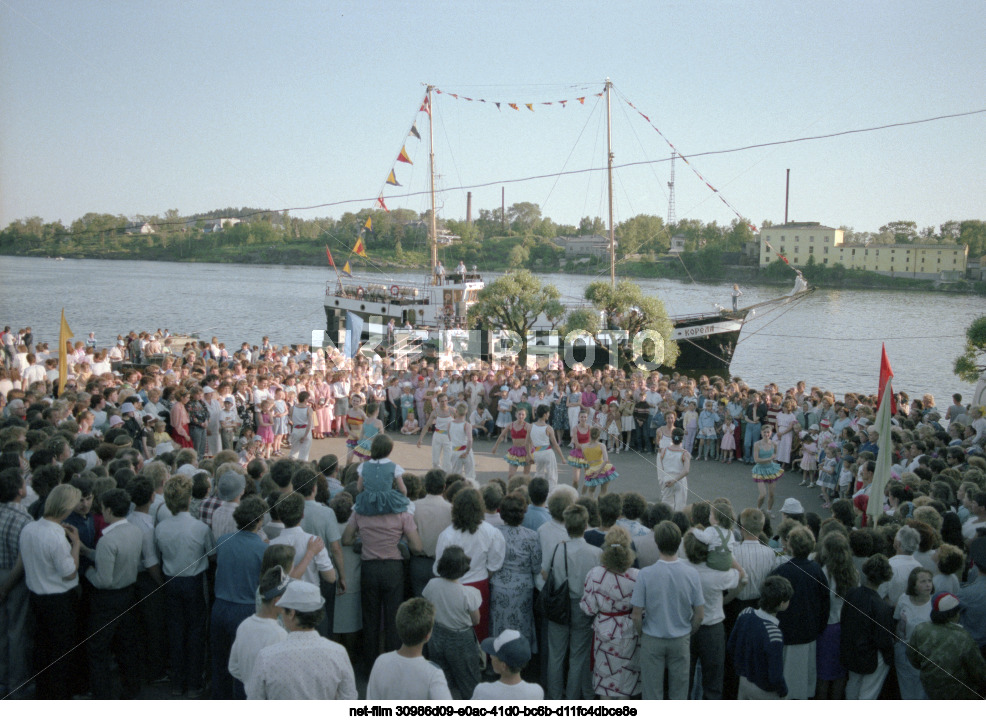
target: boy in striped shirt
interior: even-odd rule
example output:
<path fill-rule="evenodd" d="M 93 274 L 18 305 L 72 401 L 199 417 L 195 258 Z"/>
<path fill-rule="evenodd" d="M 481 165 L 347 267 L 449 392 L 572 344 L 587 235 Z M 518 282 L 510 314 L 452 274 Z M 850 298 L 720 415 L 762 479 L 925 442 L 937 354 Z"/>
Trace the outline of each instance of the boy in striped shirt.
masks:
<path fill-rule="evenodd" d="M 740 613 L 727 644 L 727 651 L 733 659 L 733 664 L 739 677 L 738 700 L 768 700 L 784 698 L 787 694 L 787 688 L 785 683 L 783 658 L 784 642 L 776 614 L 787 609 L 793 594 L 793 587 L 787 579 L 777 576 L 770 576 L 765 580 L 761 589 L 760 609 L 748 608 Z"/>

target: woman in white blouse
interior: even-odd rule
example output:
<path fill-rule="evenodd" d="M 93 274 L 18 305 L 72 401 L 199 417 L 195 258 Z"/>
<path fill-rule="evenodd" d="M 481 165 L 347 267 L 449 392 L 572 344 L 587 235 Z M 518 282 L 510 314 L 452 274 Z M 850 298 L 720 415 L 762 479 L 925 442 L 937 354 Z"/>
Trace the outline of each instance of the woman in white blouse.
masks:
<path fill-rule="evenodd" d="M 470 569 L 459 581 L 476 588 L 482 593 L 482 605 L 480 609 L 480 622 L 476 627 L 477 638 L 481 641 L 488 636 L 490 605 L 489 575 L 502 567 L 505 558 L 506 546 L 503 534 L 493 526 L 485 521 L 485 507 L 479 492 L 472 488 L 464 488 L 453 497 L 451 514 L 452 524 L 439 535 L 436 546 L 435 558 L 440 559 L 445 548 L 452 545 L 459 546 L 471 560 Z M 435 571 L 437 575 L 437 560 Z"/>

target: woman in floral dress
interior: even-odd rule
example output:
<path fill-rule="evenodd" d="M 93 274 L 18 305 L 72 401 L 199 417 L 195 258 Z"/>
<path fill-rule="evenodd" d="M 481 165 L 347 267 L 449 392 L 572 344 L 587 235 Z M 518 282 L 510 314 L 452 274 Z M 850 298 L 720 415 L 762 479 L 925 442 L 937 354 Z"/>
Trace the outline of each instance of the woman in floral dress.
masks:
<path fill-rule="evenodd" d="M 580 605 L 585 614 L 593 617 L 593 686 L 596 694 L 604 698 L 628 698 L 640 694 L 639 636 L 630 617 L 632 609 L 631 598 L 639 570 L 631 567 L 634 560 L 630 536 L 624 528 L 615 526 L 605 536 L 600 566 L 593 568 L 586 577 L 583 596 Z"/>
<path fill-rule="evenodd" d="M 497 527 L 504 536 L 506 543 L 506 555 L 502 567 L 490 575 L 491 603 L 490 637 L 497 637 L 503 630 L 512 629 L 519 631 L 528 641 L 534 653 L 537 649 L 537 640 L 535 631 L 533 607 L 534 575 L 540 573 L 542 562 L 542 552 L 537 532 L 521 526 L 528 506 L 523 494 L 515 493 L 507 496 L 501 501 L 500 516 L 505 525 Z"/>

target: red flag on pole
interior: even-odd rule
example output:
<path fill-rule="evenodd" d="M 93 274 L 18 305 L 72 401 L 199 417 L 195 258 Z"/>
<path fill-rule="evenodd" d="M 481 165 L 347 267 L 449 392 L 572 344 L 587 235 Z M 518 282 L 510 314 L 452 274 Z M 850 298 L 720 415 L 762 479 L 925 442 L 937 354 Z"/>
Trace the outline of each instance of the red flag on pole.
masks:
<path fill-rule="evenodd" d="M 893 372 L 886 352 L 885 343 L 882 347 L 881 367 L 880 372 L 877 410 L 879 410 L 880 401 L 882 401 L 884 390 L 887 384 L 890 383 L 893 377 Z M 891 405 L 891 415 L 896 415 L 897 410 L 895 397 L 894 397 L 891 383 L 890 401 Z"/>
<path fill-rule="evenodd" d="M 326 244 L 326 251 L 329 264 L 334 268 L 335 266 L 334 261 L 328 246 Z"/>

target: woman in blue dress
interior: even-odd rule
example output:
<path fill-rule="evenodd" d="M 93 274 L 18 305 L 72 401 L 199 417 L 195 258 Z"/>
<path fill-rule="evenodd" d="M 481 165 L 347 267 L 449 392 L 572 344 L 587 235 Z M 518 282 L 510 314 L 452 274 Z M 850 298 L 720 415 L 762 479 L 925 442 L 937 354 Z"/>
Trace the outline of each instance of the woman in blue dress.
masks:
<path fill-rule="evenodd" d="M 757 506 L 759 510 L 767 497 L 767 512 L 773 515 L 772 509 L 774 502 L 774 486 L 776 482 L 783 474 L 783 470 L 776 460 L 778 445 L 772 438 L 773 430 L 771 426 L 765 424 L 761 430 L 761 440 L 754 444 L 753 453 L 756 463 L 752 470 L 752 476 L 758 487 L 758 497 Z"/>
<path fill-rule="evenodd" d="M 491 612 L 490 621 L 490 637 L 497 637 L 503 630 L 512 629 L 519 631 L 528 641 L 534 653 L 537 649 L 533 608 L 534 576 L 541 571 L 542 554 L 538 533 L 522 526 L 528 504 L 522 494 L 513 493 L 503 499 L 500 506 L 500 517 L 505 525 L 497 527 L 504 537 L 506 544 L 506 554 L 502 567 L 490 575 Z"/>

